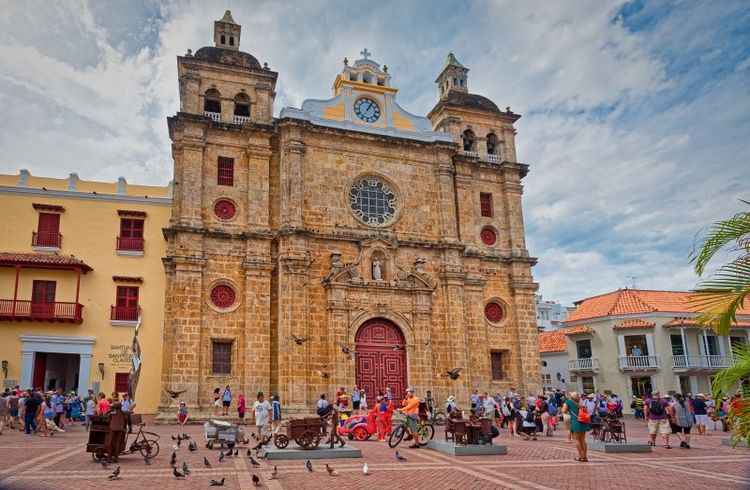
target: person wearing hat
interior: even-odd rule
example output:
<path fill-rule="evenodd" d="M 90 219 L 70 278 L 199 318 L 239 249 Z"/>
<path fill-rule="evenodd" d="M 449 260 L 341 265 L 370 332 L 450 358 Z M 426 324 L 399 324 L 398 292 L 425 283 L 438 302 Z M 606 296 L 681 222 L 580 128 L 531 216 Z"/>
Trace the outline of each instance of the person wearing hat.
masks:
<path fill-rule="evenodd" d="M 698 435 L 706 435 L 706 428 L 708 424 L 708 409 L 704 393 L 698 393 L 692 402 L 692 409 L 695 420 L 696 431 Z"/>
<path fill-rule="evenodd" d="M 449 417 L 451 413 L 457 409 L 457 406 L 455 401 L 455 397 L 454 395 L 450 395 L 446 400 L 446 413 Z"/>

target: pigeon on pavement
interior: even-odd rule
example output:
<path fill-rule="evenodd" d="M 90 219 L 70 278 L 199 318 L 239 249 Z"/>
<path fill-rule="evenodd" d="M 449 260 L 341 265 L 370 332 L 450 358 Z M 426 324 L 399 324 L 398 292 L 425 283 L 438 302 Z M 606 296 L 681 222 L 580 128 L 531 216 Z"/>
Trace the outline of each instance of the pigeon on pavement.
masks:
<path fill-rule="evenodd" d="M 276 466 L 274 466 L 273 470 L 271 473 L 270 479 L 277 479 L 278 477 L 278 471 Z"/>
<path fill-rule="evenodd" d="M 305 467 L 306 471 L 311 472 L 313 472 L 313 467 L 311 462 L 308 458 L 305 463 Z"/>
<path fill-rule="evenodd" d="M 220 454 L 218 460 L 219 462 L 223 462 L 225 455 L 223 451 L 220 451 Z"/>
<path fill-rule="evenodd" d="M 207 458 L 204 455 L 204 459 L 203 461 L 205 466 L 209 468 L 211 467 L 211 465 Z"/>
<path fill-rule="evenodd" d="M 370 475 L 369 471 L 369 467 L 367 463 L 364 463 L 362 470 L 364 475 L 368 476 Z"/>
<path fill-rule="evenodd" d="M 331 467 L 327 464 L 325 465 L 326 469 L 327 473 L 328 471 L 329 476 L 338 476 L 338 472 L 337 472 Z"/>
<path fill-rule="evenodd" d="M 222 477 L 222 479 L 217 481 L 217 480 L 210 479 L 210 486 L 224 486 L 225 478 L 226 477 Z"/>
<path fill-rule="evenodd" d="M 396 460 L 401 461 L 407 461 L 407 458 L 404 457 L 400 455 L 401 454 L 397 451 L 395 451 L 395 456 Z"/>
<path fill-rule="evenodd" d="M 173 473 L 174 477 L 178 479 L 185 478 L 185 475 L 182 473 L 178 471 L 176 467 L 173 467 Z"/>
<path fill-rule="evenodd" d="M 260 464 L 256 459 L 251 456 L 249 458 L 252 465 L 258 467 L 256 466 L 260 466 Z"/>
<path fill-rule="evenodd" d="M 252 480 L 255 487 L 260 486 L 260 479 L 257 475 L 253 474 L 252 476 Z"/>
<path fill-rule="evenodd" d="M 118 465 L 115 469 L 112 474 L 108 476 L 108 479 L 111 480 L 119 480 L 120 478 L 120 466 Z"/>
<path fill-rule="evenodd" d="M 175 467 L 177 458 L 176 456 L 176 452 L 173 451 L 170 461 L 170 465 Z"/>
<path fill-rule="evenodd" d="M 182 465 L 182 471 L 185 475 L 189 475 L 190 473 L 190 471 L 186 462 L 184 461 Z"/>

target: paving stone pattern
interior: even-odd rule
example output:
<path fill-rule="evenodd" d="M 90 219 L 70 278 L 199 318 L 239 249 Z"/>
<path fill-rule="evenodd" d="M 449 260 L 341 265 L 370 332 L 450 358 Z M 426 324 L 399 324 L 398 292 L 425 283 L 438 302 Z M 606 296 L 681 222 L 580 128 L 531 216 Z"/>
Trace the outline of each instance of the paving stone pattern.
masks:
<path fill-rule="evenodd" d="M 677 444 L 670 450 L 658 446 L 651 454 L 615 454 L 591 453 L 588 464 L 574 462 L 575 448 L 561 431 L 551 438 L 528 441 L 508 437 L 504 430 L 500 437 L 501 443 L 508 446 L 508 454 L 503 456 L 481 456 L 453 457 L 430 450 L 399 447 L 399 452 L 408 459 L 400 463 L 386 444 L 372 441 L 350 443 L 363 451 L 363 459 L 315 460 L 313 473 L 306 472 L 301 461 L 276 461 L 280 478 L 271 481 L 272 462 L 262 461 L 260 468 L 253 468 L 242 448 L 240 458 L 226 458 L 222 464 L 218 462 L 219 450 L 207 450 L 203 444 L 202 427 L 189 425 L 187 432 L 199 442 L 199 450 L 191 454 L 184 443 L 178 453 L 178 464 L 187 461 L 192 473 L 184 480 L 174 479 L 169 463 L 173 442 L 169 435 L 177 432 L 174 426 L 151 426 L 147 428 L 160 434 L 161 452 L 149 467 L 145 465 L 140 455 L 127 455 L 120 458 L 122 480 L 110 482 L 106 479 L 113 467 L 105 469 L 85 452 L 86 432 L 79 426 L 49 439 L 6 430 L 0 437 L 0 489 L 45 489 L 75 488 L 142 489 L 157 488 L 161 490 L 209 488 L 209 480 L 225 477 L 225 489 L 253 489 L 252 474 L 261 477 L 260 488 L 277 489 L 375 488 L 454 489 L 560 489 L 615 488 L 750 489 L 750 449 L 721 446 L 722 432 L 694 438 L 691 450 L 680 449 Z M 646 440 L 645 424 L 629 420 L 629 439 L 642 442 Z M 327 462 L 339 473 L 337 477 L 330 477 L 324 469 Z M 368 462 L 371 475 L 362 475 L 362 462 Z M 206 469 L 202 463 L 205 455 L 213 466 Z"/>

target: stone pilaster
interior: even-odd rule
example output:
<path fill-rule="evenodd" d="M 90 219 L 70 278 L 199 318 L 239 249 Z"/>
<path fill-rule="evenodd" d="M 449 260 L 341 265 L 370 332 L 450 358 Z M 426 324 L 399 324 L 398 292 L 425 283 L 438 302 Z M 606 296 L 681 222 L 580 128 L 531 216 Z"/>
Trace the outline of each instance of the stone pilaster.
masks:
<path fill-rule="evenodd" d="M 450 394 L 455 395 L 459 405 L 466 406 L 474 367 L 470 365 L 470 358 L 468 354 L 468 342 L 464 314 L 465 310 L 464 283 L 466 275 L 460 265 L 444 264 L 440 275 L 441 285 L 443 290 L 445 305 L 445 330 L 441 335 L 447 340 L 449 365 L 445 366 L 439 363 L 437 367 L 441 375 L 448 369 L 463 368 L 458 380 L 447 380 L 447 388 Z"/>
<path fill-rule="evenodd" d="M 438 184 L 438 210 L 440 226 L 440 234 L 442 239 L 447 242 L 456 242 L 458 239 L 457 219 L 456 210 L 454 180 L 454 168 L 452 162 L 446 153 L 446 158 L 439 161 L 436 169 Z"/>
<path fill-rule="evenodd" d="M 470 370 L 467 374 L 472 389 L 489 390 L 491 377 L 490 356 L 490 347 L 488 342 L 487 327 L 484 319 L 482 307 L 484 303 L 483 293 L 485 281 L 480 277 L 473 277 L 466 278 L 465 287 L 466 308 L 465 313 L 465 324 L 467 333 Z"/>
<path fill-rule="evenodd" d="M 282 143 L 280 186 L 281 196 L 281 223 L 283 227 L 296 229 L 301 227 L 303 222 L 303 161 L 306 148 L 298 133 L 298 129 L 291 127 Z"/>
<path fill-rule="evenodd" d="M 176 184 L 179 188 L 174 197 L 180 201 L 175 206 L 175 214 L 172 219 L 179 225 L 201 228 L 203 224 L 202 220 L 203 182 L 203 160 L 205 145 L 196 141 L 182 141 L 174 145 L 175 170 Z"/>
<path fill-rule="evenodd" d="M 248 257 L 243 264 L 245 271 L 245 299 L 244 303 L 245 315 L 245 326 L 242 337 L 243 352 L 239 363 L 242 369 L 241 382 L 246 397 L 251 397 L 258 391 L 262 391 L 270 397 L 271 385 L 271 277 L 273 265 L 268 257 Z"/>

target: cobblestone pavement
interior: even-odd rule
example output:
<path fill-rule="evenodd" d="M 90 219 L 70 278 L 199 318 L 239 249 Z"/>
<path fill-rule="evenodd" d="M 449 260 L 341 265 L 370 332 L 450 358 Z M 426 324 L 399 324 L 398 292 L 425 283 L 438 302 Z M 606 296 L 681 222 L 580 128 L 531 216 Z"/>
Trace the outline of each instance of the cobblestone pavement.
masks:
<path fill-rule="evenodd" d="M 175 426 L 150 426 L 146 428 L 160 434 L 161 452 L 151 465 L 146 466 L 139 454 L 127 455 L 120 458 L 121 480 L 109 482 L 107 478 L 114 466 L 106 468 L 92 461 L 91 455 L 85 452 L 86 432 L 80 427 L 70 428 L 66 433 L 44 438 L 7 430 L 0 437 L 0 489 L 34 489 L 85 488 L 134 489 L 158 488 L 162 490 L 176 489 L 209 488 L 209 480 L 225 478 L 225 489 L 255 488 L 252 479 L 253 473 L 261 479 L 260 488 L 298 490 L 337 487 L 351 489 L 370 487 L 397 486 L 418 489 L 550 489 L 613 488 L 750 489 L 750 449 L 721 446 L 725 433 L 693 438 L 692 450 L 657 447 L 652 454 L 614 454 L 590 453 L 590 463 L 574 462 L 575 449 L 561 431 L 553 437 L 530 441 L 509 438 L 505 432 L 495 441 L 508 446 L 508 454 L 503 456 L 452 457 L 431 450 L 398 448 L 407 461 L 397 461 L 388 445 L 372 441 L 351 444 L 363 450 L 364 459 L 313 460 L 314 473 L 305 472 L 302 461 L 277 461 L 279 479 L 270 479 L 273 464 L 263 461 L 260 467 L 254 469 L 242 448 L 239 457 L 218 462 L 218 450 L 208 450 L 203 445 L 202 427 L 195 425 L 186 431 L 199 442 L 199 450 L 191 454 L 184 443 L 177 453 L 178 465 L 187 462 L 192 472 L 185 480 L 174 479 L 169 463 L 173 443 L 169 435 L 176 432 Z M 645 424 L 628 420 L 629 439 L 642 442 L 646 440 Z M 339 474 L 335 477 L 328 476 L 324 463 L 329 463 Z M 362 475 L 362 464 L 368 462 L 370 476 Z M 206 468 L 202 462 L 205 455 L 213 467 Z"/>

